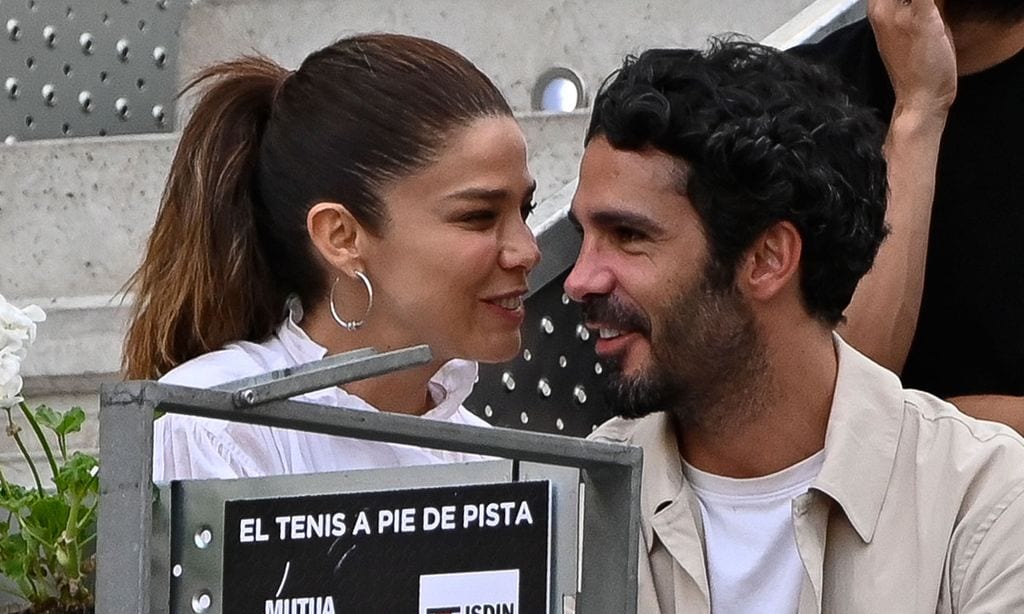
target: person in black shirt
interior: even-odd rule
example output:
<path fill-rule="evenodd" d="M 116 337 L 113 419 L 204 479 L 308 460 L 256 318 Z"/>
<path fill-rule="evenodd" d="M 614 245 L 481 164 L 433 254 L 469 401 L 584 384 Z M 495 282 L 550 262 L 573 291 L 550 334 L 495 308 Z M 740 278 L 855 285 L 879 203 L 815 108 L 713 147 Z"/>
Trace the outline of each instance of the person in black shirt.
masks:
<path fill-rule="evenodd" d="M 888 217 L 893 232 L 871 272 L 854 298 L 845 335 L 855 346 L 903 376 L 905 385 L 949 397 L 968 414 L 1006 422 L 1024 433 L 1024 231 L 1024 0 L 939 0 L 939 10 L 954 44 L 957 71 L 956 96 L 948 111 L 938 157 L 934 199 L 912 199 L 898 199 L 899 184 L 892 175 L 902 172 L 905 181 L 930 181 L 927 152 L 946 99 L 937 96 L 930 119 L 905 101 L 908 87 L 921 72 L 921 50 L 893 42 L 906 37 L 911 11 L 934 12 L 933 0 L 871 0 L 869 18 L 839 30 L 818 43 L 794 49 L 795 54 L 833 66 L 884 121 L 893 120 L 888 146 L 892 192 Z M 911 162 L 904 165 L 893 143 L 903 138 L 901 150 Z"/>

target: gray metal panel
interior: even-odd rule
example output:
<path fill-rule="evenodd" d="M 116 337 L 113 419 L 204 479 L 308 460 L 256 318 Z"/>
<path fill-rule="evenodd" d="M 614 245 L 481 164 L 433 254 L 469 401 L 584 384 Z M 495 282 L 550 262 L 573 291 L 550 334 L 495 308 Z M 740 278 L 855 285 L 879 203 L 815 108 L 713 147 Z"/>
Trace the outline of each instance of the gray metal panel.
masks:
<path fill-rule="evenodd" d="M 558 555 L 552 557 L 551 578 L 552 576 L 550 613 L 561 613 L 567 596 L 574 604 L 577 597 L 579 560 L 579 534 L 580 488 L 581 475 L 579 470 L 560 466 L 525 462 L 520 462 L 518 476 L 519 481 L 548 480 L 552 487 L 552 510 L 551 517 L 558 520 L 552 523 L 551 549 Z"/>
<path fill-rule="evenodd" d="M 82 136 L 168 132 L 173 129 L 179 28 L 188 5 L 187 0 L 26 0 L 0 2 L 0 123 L 0 139 L 28 140 Z"/>
<path fill-rule="evenodd" d="M 583 327 L 580 307 L 564 294 L 562 284 L 569 271 L 564 270 L 526 300 L 527 317 L 522 328 L 522 349 L 517 357 L 506 363 L 494 365 L 480 364 L 479 379 L 465 406 L 495 426 L 511 427 L 523 430 L 581 436 L 589 435 L 595 427 L 614 415 L 603 394 L 604 367 L 594 352 L 595 335 Z"/>

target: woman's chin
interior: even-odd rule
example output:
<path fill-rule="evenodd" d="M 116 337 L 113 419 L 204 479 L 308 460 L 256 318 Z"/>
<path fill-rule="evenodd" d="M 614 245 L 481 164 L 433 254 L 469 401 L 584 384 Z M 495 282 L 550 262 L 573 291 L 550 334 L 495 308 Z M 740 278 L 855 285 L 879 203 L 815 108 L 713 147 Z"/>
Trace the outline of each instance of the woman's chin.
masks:
<path fill-rule="evenodd" d="M 514 336 L 510 336 L 502 339 L 491 339 L 488 343 L 480 345 L 477 351 L 472 353 L 472 356 L 467 356 L 467 359 L 486 364 L 491 364 L 507 362 L 512 360 L 518 356 L 521 345 L 521 337 L 517 332 Z"/>

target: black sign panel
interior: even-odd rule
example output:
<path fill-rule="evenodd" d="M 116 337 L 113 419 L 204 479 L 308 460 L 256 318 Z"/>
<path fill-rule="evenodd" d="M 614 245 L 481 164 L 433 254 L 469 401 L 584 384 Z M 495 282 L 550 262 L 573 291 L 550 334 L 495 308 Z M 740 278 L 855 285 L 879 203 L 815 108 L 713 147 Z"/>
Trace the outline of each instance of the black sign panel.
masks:
<path fill-rule="evenodd" d="M 226 614 L 305 614 L 364 613 L 529 614 L 547 612 L 550 570 L 550 485 L 545 481 L 456 486 L 435 488 L 229 501 L 225 503 L 224 525 L 223 610 Z"/>

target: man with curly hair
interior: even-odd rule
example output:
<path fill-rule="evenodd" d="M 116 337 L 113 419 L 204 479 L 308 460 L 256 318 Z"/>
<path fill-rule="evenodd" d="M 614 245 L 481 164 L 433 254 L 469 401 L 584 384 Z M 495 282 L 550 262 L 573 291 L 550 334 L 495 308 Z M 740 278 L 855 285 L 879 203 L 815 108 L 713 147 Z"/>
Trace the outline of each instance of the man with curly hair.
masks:
<path fill-rule="evenodd" d="M 869 270 L 886 232 L 887 179 L 882 127 L 871 112 L 851 104 L 834 78 L 790 55 L 751 43 L 717 41 L 706 51 L 653 49 L 627 61 L 597 95 L 570 215 L 582 233 L 582 251 L 564 287 L 583 307 L 586 325 L 598 332 L 596 351 L 609 367 L 609 395 L 621 415 L 599 428 L 594 438 L 643 447 L 638 612 L 703 612 L 1024 612 L 1024 440 L 1004 425 L 974 420 L 933 395 L 904 389 L 897 376 L 851 348 L 835 331 L 860 279 Z"/>

